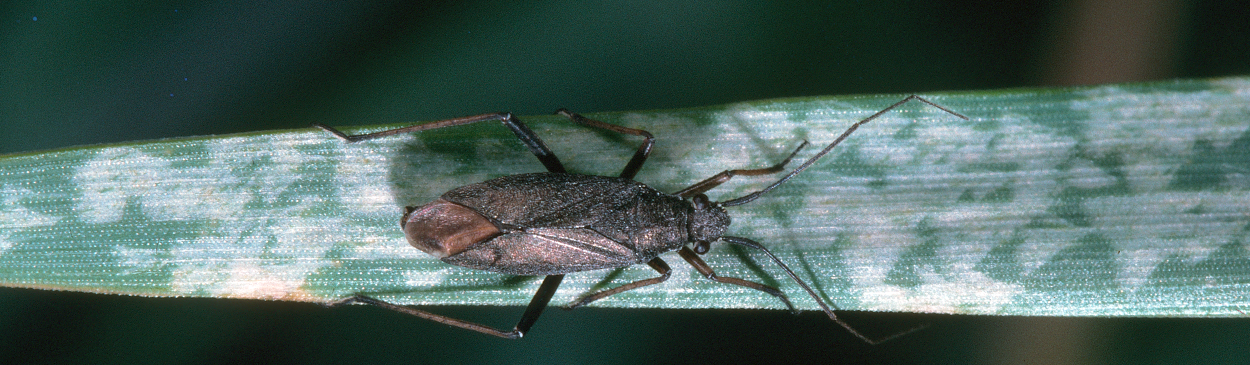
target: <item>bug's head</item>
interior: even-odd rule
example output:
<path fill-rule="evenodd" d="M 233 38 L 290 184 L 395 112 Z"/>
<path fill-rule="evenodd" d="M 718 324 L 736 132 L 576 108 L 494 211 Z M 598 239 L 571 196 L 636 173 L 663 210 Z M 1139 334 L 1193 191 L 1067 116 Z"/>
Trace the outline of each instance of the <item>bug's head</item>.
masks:
<path fill-rule="evenodd" d="M 688 227 L 690 240 L 694 243 L 695 252 L 702 254 L 707 252 L 710 243 L 719 240 L 729 226 L 731 220 L 726 210 L 716 203 L 712 202 L 704 194 L 698 194 L 691 198 L 691 202 L 694 209 Z"/>

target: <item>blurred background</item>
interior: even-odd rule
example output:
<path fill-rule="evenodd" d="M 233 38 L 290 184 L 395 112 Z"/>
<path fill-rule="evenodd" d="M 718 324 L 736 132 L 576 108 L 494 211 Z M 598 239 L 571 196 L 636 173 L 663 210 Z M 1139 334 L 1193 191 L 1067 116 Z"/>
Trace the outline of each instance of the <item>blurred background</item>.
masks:
<path fill-rule="evenodd" d="M 314 121 L 337 126 L 431 120 L 506 110 L 522 115 L 547 114 L 562 106 L 583 113 L 701 106 L 776 97 L 1036 87 L 1242 75 L 1250 74 L 1250 6 L 1243 1 L 798 1 L 777 5 L 750 1 L 598 2 L 375 2 L 366 4 L 332 1 L 186 2 L 5 1 L 0 11 L 0 154 L 88 144 L 305 127 Z M 781 311 L 587 309 L 548 311 L 524 341 L 504 341 L 369 307 L 327 309 L 311 304 L 236 300 L 144 298 L 0 288 L 0 363 L 445 363 L 449 362 L 592 363 L 682 362 L 1061 363 L 1222 363 L 1248 360 L 1249 319 L 1165 319 L 1035 318 L 846 313 L 847 320 L 869 334 L 887 334 L 930 321 L 931 328 L 882 345 L 868 347 L 813 311 L 797 317 Z M 517 320 L 521 308 L 446 307 L 437 312 L 507 328 Z"/>

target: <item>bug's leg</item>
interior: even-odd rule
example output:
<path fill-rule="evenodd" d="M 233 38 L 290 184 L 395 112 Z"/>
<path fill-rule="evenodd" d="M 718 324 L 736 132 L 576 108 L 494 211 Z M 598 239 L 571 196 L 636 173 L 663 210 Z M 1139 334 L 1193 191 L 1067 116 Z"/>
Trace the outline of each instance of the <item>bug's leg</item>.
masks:
<path fill-rule="evenodd" d="M 404 306 L 394 304 L 359 294 L 349 298 L 328 304 L 331 307 L 354 303 L 361 303 L 373 305 L 437 322 L 490 335 L 508 339 L 517 339 L 523 337 L 530 329 L 537 320 L 558 288 L 564 275 L 550 275 L 546 277 L 517 324 L 511 331 L 504 331 L 491 327 L 427 312 Z"/>
<path fill-rule="evenodd" d="M 737 285 L 762 291 L 778 298 L 793 312 L 797 313 L 796 309 L 784 294 L 777 288 L 759 283 L 736 278 L 718 276 L 695 252 L 688 247 L 684 247 L 678 251 L 679 255 L 689 263 L 699 272 L 704 275 L 708 279 L 723 283 Z"/>
<path fill-rule="evenodd" d="M 797 148 L 785 159 L 781 162 L 770 167 L 757 169 L 744 169 L 726 170 L 714 176 L 699 182 L 674 194 L 686 198 L 703 193 L 725 182 L 738 175 L 747 176 L 753 176 L 771 174 L 783 172 L 785 165 L 789 163 L 793 157 L 809 143 L 805 141 Z"/>
<path fill-rule="evenodd" d="M 669 266 L 658 257 L 648 262 L 648 265 L 660 273 L 661 277 L 640 280 L 616 287 L 584 296 L 575 301 L 568 304 L 567 309 L 573 309 L 607 297 L 612 295 L 646 286 L 660 283 L 666 281 L 671 275 L 671 270 Z"/>
<path fill-rule="evenodd" d="M 468 124 L 486 121 L 497 120 L 501 122 L 511 130 L 518 138 L 543 164 L 549 172 L 565 172 L 564 168 L 556 156 L 542 141 L 537 135 L 518 119 L 510 113 L 491 113 L 432 122 L 372 133 L 359 135 L 348 135 L 332 127 L 317 123 L 312 126 L 325 130 L 338 138 L 350 143 L 394 135 Z"/>
<path fill-rule="evenodd" d="M 645 130 L 628 128 L 591 119 L 569 111 L 565 109 L 559 109 L 556 113 L 567 117 L 573 122 L 584 125 L 630 135 L 641 136 L 645 138 L 644 142 L 639 147 L 634 155 L 619 176 L 623 178 L 633 179 L 647 158 L 654 144 L 654 136 Z"/>

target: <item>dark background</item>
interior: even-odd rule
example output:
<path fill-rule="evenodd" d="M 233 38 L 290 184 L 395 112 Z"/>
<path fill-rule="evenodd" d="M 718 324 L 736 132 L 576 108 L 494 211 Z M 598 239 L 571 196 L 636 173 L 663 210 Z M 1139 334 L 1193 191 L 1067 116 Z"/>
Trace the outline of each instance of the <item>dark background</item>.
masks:
<path fill-rule="evenodd" d="M 498 3 L 465 1 L 440 3 L 240 2 L 4 2 L 0 12 L 0 154 L 86 144 L 303 127 L 314 121 L 338 126 L 431 120 L 495 111 L 543 115 L 563 106 L 582 113 L 700 106 L 775 97 L 987 89 L 1242 75 L 1250 73 L 1250 6 L 1241 1 L 1086 1 L 1058 2 L 813 1 L 768 5 L 761 2 L 584 3 L 571 1 Z M 781 311 L 585 309 L 548 311 L 525 340 L 505 341 L 368 307 L 326 309 L 310 304 L 236 300 L 144 298 L 0 288 L 0 363 L 220 363 L 233 362 L 328 363 L 461 362 L 578 363 L 815 361 L 893 363 L 1205 363 L 1246 361 L 1250 321 L 1243 319 L 1065 319 L 846 313 L 847 319 L 867 333 L 884 334 L 931 321 L 928 329 L 876 347 L 858 342 L 815 311 L 796 317 Z M 514 323 L 521 308 L 437 307 L 440 313 L 506 327 Z"/>

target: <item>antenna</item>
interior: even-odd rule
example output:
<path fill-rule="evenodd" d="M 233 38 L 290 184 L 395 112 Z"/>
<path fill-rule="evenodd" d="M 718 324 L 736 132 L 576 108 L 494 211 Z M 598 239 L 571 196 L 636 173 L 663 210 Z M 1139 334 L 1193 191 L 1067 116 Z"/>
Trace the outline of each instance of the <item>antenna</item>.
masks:
<path fill-rule="evenodd" d="M 794 170 L 771 185 L 765 188 L 742 197 L 719 203 L 722 206 L 735 206 L 748 203 L 756 199 L 762 195 L 776 188 L 803 171 L 809 167 L 825 155 L 862 125 L 901 105 L 913 100 L 917 100 L 937 108 L 966 120 L 970 118 L 920 97 L 916 95 L 912 95 L 852 125 L 836 139 L 826 147 Z"/>

